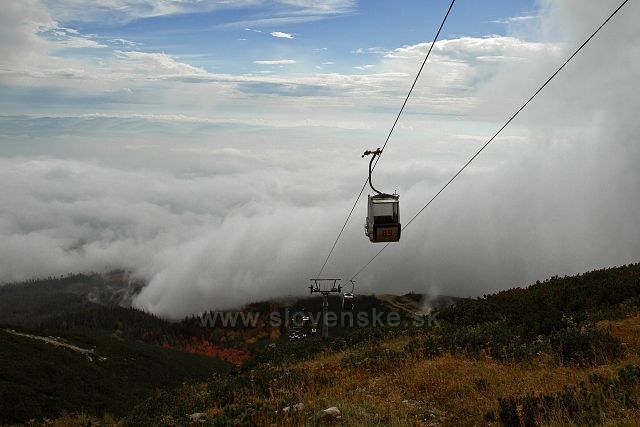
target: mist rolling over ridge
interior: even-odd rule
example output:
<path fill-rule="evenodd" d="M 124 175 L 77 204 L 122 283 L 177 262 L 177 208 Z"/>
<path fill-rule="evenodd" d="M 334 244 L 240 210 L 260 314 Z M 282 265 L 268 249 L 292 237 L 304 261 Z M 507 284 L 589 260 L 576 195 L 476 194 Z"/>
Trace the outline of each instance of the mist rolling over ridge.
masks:
<path fill-rule="evenodd" d="M 367 163 L 359 157 L 364 150 L 381 146 L 432 35 L 429 27 L 412 41 L 348 53 L 359 62 L 328 70 L 332 57 L 313 67 L 300 49 L 293 63 L 263 64 L 289 57 L 257 58 L 247 62 L 264 68 L 238 71 L 192 63 L 188 55 L 165 53 L 149 39 L 124 49 L 107 40 L 63 29 L 63 16 L 55 6 L 33 1 L 12 5 L 0 20 L 7 30 L 26 35 L 21 43 L 2 47 L 0 142 L 0 282 L 102 269 L 107 265 L 125 269 L 148 283 L 133 303 L 156 314 L 174 317 L 305 291 L 306 279 L 316 275 L 365 178 Z M 640 5 L 631 1 L 472 165 L 388 249 L 358 277 L 358 293 L 414 292 L 460 296 L 479 295 L 545 278 L 640 260 L 640 157 L 637 82 L 640 71 L 640 34 L 636 31 Z M 375 181 L 383 190 L 400 193 L 402 222 L 407 222 L 606 17 L 618 3 L 572 1 L 538 1 L 534 18 L 508 23 L 503 35 L 484 31 L 481 36 L 457 36 L 450 32 L 438 43 L 376 171 Z M 324 274 L 348 279 L 380 249 L 363 236 L 366 196 L 359 204 Z M 50 108 L 31 105 L 35 93 L 49 101 Z M 94 59 L 64 52 L 100 51 Z M 41 29 L 46 27 L 65 34 L 53 38 Z"/>

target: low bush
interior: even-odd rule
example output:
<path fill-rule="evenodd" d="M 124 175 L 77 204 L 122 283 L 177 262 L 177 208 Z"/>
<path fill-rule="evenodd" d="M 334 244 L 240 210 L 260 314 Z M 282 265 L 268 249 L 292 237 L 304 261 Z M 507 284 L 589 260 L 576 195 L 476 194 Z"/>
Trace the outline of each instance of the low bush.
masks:
<path fill-rule="evenodd" d="M 573 363 L 583 366 L 589 366 L 602 364 L 622 358 L 624 355 L 624 351 L 621 342 L 608 331 L 598 328 L 593 324 L 584 324 L 582 325 L 573 325 L 555 332 L 550 335 L 549 340 L 552 351 L 561 363 L 566 364 Z"/>

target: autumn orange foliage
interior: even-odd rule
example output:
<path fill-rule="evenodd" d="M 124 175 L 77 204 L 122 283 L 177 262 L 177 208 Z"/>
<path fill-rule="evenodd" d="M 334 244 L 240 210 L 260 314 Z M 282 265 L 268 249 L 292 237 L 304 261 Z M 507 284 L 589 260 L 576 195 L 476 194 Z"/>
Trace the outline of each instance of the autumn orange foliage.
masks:
<path fill-rule="evenodd" d="M 169 348 L 185 352 L 199 354 L 211 357 L 216 357 L 235 364 L 244 362 L 250 359 L 250 355 L 247 350 L 241 349 L 218 346 L 204 339 L 193 337 L 190 342 L 180 342 L 173 346 L 172 346 L 166 341 L 162 342 L 162 347 Z"/>

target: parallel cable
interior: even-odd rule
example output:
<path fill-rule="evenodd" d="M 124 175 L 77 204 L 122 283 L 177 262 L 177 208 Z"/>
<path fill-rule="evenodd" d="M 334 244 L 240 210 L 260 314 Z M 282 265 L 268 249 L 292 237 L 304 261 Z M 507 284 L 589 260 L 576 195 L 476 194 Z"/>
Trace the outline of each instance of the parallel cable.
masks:
<path fill-rule="evenodd" d="M 519 114 L 547 85 L 591 40 L 625 5 L 630 0 L 626 0 L 617 8 L 611 14 L 574 52 L 542 85 L 507 121 L 466 163 L 462 167 L 418 212 L 412 217 L 410 221 L 403 226 L 401 230 L 403 231 L 431 204 L 482 152 Z M 391 244 L 387 243 L 355 274 L 349 280 L 353 280 L 363 271 Z"/>
<path fill-rule="evenodd" d="M 452 0 L 448 9 L 442 21 L 426 55 L 412 84 L 397 116 L 386 138 L 380 154 L 376 159 L 371 170 L 372 172 L 374 170 L 383 152 L 386 147 L 404 109 L 423 69 L 438 38 L 445 23 L 456 0 Z M 316 277 L 319 278 L 327 264 L 353 213 L 359 200 L 363 193 L 369 179 L 366 179 L 349 213 L 323 264 Z"/>

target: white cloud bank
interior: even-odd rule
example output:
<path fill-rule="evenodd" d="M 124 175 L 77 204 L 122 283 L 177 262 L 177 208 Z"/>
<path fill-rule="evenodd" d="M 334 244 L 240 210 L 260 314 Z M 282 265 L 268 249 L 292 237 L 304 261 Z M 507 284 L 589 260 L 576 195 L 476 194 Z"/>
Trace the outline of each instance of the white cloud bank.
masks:
<path fill-rule="evenodd" d="M 179 116 L 176 112 L 114 113 L 85 117 L 56 133 L 56 120 L 43 119 L 45 136 L 37 136 L 38 119 L 13 131 L 3 120 L 0 168 L 0 280 L 10 280 L 112 266 L 129 268 L 150 283 L 135 303 L 160 314 L 179 316 L 205 309 L 227 307 L 251 300 L 304 291 L 307 278 L 315 275 L 364 179 L 367 164 L 358 157 L 362 150 L 378 146 L 428 43 L 387 51 L 371 75 L 320 74 L 268 76 L 214 74 L 159 53 L 118 51 L 108 66 L 86 67 L 72 78 L 81 79 L 93 96 L 97 80 L 104 90 L 132 87 L 133 100 L 152 110 L 157 100 L 187 100 L 190 110 L 202 103 L 210 111 L 220 104 L 229 111 L 245 111 L 256 126 L 231 126 L 206 116 Z M 479 294 L 535 281 L 548 275 L 569 273 L 640 260 L 640 171 L 639 125 L 635 116 L 640 107 L 635 89 L 640 71 L 640 37 L 636 31 L 639 5 L 632 2 L 542 94 L 489 150 L 403 233 L 402 241 L 390 247 L 359 278 L 359 292 L 412 290 L 462 295 Z M 563 43 L 526 42 L 514 37 L 463 38 L 439 42 L 378 169 L 376 179 L 382 188 L 400 192 L 403 221 L 407 221 L 534 90 L 609 12 L 612 2 L 552 2 L 541 16 L 540 30 L 564 28 Z M 349 278 L 380 248 L 366 241 L 362 231 L 364 208 L 361 203 L 325 273 Z M 48 18 L 32 9 L 29 29 L 15 40 L 30 54 L 10 57 L 14 74 L 40 63 L 50 85 L 73 79 L 64 75 L 52 81 L 54 69 L 45 67 L 50 42 L 32 35 Z M 274 96 L 275 87 L 301 88 L 315 94 L 309 102 L 300 96 Z M 314 125 L 348 117 L 361 126 L 317 129 Z M 270 130 L 259 121 L 300 124 L 299 128 Z M 317 96 L 316 87 L 341 89 L 338 95 Z M 171 134 L 173 122 L 190 125 L 181 133 Z M 41 82 L 32 68 L 23 81 Z M 198 135 L 198 126 L 220 126 Z M 254 91 L 243 97 L 238 88 Z M 60 152 L 52 152 L 54 146 L 68 147 Z"/>

